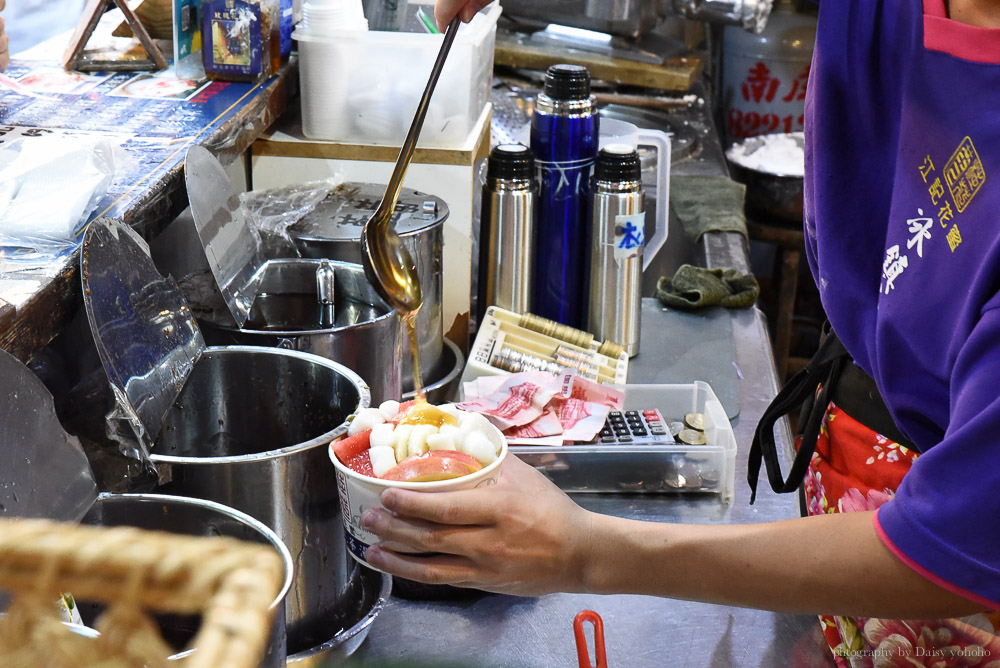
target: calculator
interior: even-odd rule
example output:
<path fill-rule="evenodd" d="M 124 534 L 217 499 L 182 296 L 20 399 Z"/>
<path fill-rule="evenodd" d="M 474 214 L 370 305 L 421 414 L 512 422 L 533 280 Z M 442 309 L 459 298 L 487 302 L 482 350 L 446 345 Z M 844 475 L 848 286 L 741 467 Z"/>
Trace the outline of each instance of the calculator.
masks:
<path fill-rule="evenodd" d="M 670 429 L 670 425 L 659 410 L 650 408 L 642 410 L 610 411 L 604 426 L 592 444 L 612 445 L 617 444 L 637 445 L 666 444 L 675 444 L 676 440 Z"/>

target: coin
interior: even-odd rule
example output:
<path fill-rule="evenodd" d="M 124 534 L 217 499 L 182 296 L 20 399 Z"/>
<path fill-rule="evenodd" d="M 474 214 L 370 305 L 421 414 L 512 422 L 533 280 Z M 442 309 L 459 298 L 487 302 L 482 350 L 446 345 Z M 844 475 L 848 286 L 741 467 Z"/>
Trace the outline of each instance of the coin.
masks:
<path fill-rule="evenodd" d="M 684 489 L 686 481 L 681 475 L 675 473 L 665 477 L 663 482 L 668 487 L 672 489 Z"/>
<path fill-rule="evenodd" d="M 691 429 L 683 429 L 676 437 L 683 443 L 691 445 L 705 445 L 707 442 L 704 433 Z"/>
<path fill-rule="evenodd" d="M 685 427 L 684 423 L 679 421 L 673 421 L 668 424 L 670 434 L 676 437 Z"/>
<path fill-rule="evenodd" d="M 719 470 L 715 468 L 702 469 L 701 476 L 703 481 L 706 486 L 713 487 L 719 483 L 721 477 Z"/>
<path fill-rule="evenodd" d="M 692 463 L 688 462 L 681 466 L 679 472 L 679 476 L 684 482 L 684 489 L 699 489 L 702 485 L 702 480 L 699 468 Z"/>
<path fill-rule="evenodd" d="M 703 413 L 695 413 L 694 412 L 685 414 L 684 419 L 685 424 L 692 429 L 699 431 L 704 431 L 705 427 L 705 417 Z"/>

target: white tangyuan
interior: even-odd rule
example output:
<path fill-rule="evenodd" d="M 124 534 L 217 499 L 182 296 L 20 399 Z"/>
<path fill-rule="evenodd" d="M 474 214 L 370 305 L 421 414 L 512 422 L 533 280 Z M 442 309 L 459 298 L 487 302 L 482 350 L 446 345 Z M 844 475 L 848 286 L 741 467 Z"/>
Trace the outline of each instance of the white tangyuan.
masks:
<path fill-rule="evenodd" d="M 352 436 L 359 433 L 385 422 L 385 418 L 379 410 L 374 408 L 365 408 L 353 419 L 348 428 L 348 434 Z"/>

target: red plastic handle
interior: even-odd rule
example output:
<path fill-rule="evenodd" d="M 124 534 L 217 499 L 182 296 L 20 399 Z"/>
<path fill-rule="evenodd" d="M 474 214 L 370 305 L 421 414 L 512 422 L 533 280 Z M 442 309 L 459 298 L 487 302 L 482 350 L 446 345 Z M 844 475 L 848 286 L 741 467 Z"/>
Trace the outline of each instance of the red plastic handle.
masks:
<path fill-rule="evenodd" d="M 607 662 L 604 639 L 603 621 L 599 614 L 592 610 L 584 610 L 576 615 L 573 623 L 579 664 L 579 668 L 607 668 Z M 594 625 L 594 636 L 596 660 L 596 664 L 591 664 L 584 627 L 584 623 L 588 621 Z"/>

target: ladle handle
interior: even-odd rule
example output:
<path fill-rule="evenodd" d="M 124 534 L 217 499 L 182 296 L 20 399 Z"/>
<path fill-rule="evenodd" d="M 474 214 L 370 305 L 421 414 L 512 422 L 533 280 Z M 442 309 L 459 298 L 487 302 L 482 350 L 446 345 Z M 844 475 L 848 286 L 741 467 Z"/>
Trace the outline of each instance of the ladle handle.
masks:
<path fill-rule="evenodd" d="M 456 15 L 447 27 L 443 41 L 413 119 L 398 156 L 385 193 L 376 213 L 375 218 L 387 224 L 398 200 L 405 174 L 413 155 L 416 143 L 426 116 L 430 100 L 449 52 L 457 34 L 461 21 Z"/>

